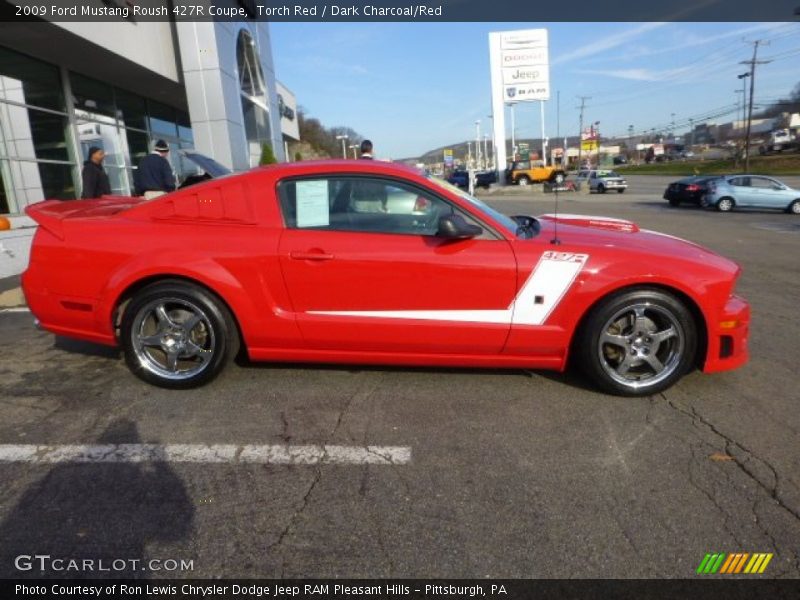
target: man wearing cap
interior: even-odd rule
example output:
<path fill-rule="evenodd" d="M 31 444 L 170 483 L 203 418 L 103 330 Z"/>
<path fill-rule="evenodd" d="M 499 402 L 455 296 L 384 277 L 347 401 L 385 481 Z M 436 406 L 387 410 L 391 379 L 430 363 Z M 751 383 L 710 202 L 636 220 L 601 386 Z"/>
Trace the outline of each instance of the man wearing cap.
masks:
<path fill-rule="evenodd" d="M 169 147 L 164 140 L 157 140 L 152 153 L 142 159 L 134 175 L 134 186 L 136 195 L 143 195 L 148 199 L 154 198 L 176 189 L 175 180 L 170 163 L 166 158 L 169 152 Z"/>
<path fill-rule="evenodd" d="M 110 194 L 111 190 L 109 178 L 102 165 L 105 154 L 101 148 L 95 146 L 91 146 L 88 151 L 87 159 L 84 164 L 82 172 L 82 188 L 81 199 L 88 199 L 98 198 L 103 195 Z"/>

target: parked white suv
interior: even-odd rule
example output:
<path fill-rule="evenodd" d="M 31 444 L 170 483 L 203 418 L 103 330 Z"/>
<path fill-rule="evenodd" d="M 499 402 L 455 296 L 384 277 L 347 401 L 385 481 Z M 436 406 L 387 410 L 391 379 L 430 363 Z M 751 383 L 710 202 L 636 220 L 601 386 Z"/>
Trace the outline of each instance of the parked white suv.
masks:
<path fill-rule="evenodd" d="M 627 188 L 627 183 L 625 179 L 612 170 L 582 170 L 577 173 L 575 180 L 589 186 L 590 191 L 595 191 L 599 193 L 604 193 L 609 190 L 615 190 L 619 193 L 624 193 Z"/>

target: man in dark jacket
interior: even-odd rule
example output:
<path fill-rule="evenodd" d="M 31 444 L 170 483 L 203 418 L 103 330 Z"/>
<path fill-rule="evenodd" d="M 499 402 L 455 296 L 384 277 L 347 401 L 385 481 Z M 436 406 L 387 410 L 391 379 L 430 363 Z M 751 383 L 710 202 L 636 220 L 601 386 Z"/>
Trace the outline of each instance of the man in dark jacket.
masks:
<path fill-rule="evenodd" d="M 157 140 L 153 152 L 142 159 L 134 175 L 134 186 L 136 195 L 143 195 L 147 198 L 153 198 L 176 189 L 175 180 L 170 163 L 166 158 L 169 152 L 169 147 L 164 140 Z"/>
<path fill-rule="evenodd" d="M 82 172 L 82 190 L 81 199 L 88 199 L 98 198 L 103 195 L 110 194 L 111 190 L 109 178 L 102 165 L 105 154 L 101 148 L 93 146 L 89 148 L 88 157 L 84 164 Z"/>

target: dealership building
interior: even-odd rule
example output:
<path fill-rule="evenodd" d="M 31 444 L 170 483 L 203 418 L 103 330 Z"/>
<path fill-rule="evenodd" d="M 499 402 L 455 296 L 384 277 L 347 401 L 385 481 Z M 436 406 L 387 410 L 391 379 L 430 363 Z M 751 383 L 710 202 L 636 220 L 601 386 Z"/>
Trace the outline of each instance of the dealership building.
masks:
<path fill-rule="evenodd" d="M 157 139 L 164 139 L 171 148 L 169 159 L 178 178 L 198 172 L 196 167 L 181 156 L 180 149 L 192 148 L 239 172 L 257 164 L 263 144 L 270 144 L 278 160 L 284 160 L 287 142 L 298 138 L 294 95 L 275 80 L 268 23 L 251 22 L 139 22 L 123 19 L 102 23 L 72 22 L 3 23 L 0 39 L 0 214 L 20 214 L 28 204 L 47 198 L 73 199 L 81 195 L 81 169 L 90 146 L 102 147 L 106 154 L 104 165 L 114 194 L 131 194 L 133 171 Z"/>

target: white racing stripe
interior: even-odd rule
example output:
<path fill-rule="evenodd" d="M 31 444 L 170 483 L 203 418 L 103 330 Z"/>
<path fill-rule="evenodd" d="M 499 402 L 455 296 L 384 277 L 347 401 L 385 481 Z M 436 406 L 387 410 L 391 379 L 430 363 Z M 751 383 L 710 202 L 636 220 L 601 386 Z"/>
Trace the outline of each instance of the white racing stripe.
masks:
<path fill-rule="evenodd" d="M 527 325 L 542 325 L 560 302 L 588 260 L 590 255 L 565 252 L 545 251 L 517 295 L 505 309 L 442 310 L 389 310 L 367 311 L 308 311 L 308 314 L 329 316 L 358 317 L 481 323 Z"/>
<path fill-rule="evenodd" d="M 249 464 L 304 465 L 327 464 L 358 465 L 370 464 L 383 465 L 397 465 L 408 464 L 411 460 L 411 448 L 400 446 L 348 446 L 326 445 L 255 445 L 151 444 L 63 445 L 0 445 L 0 462 L 44 464 L 63 463 L 134 463 L 157 462 L 219 464 Z"/>

